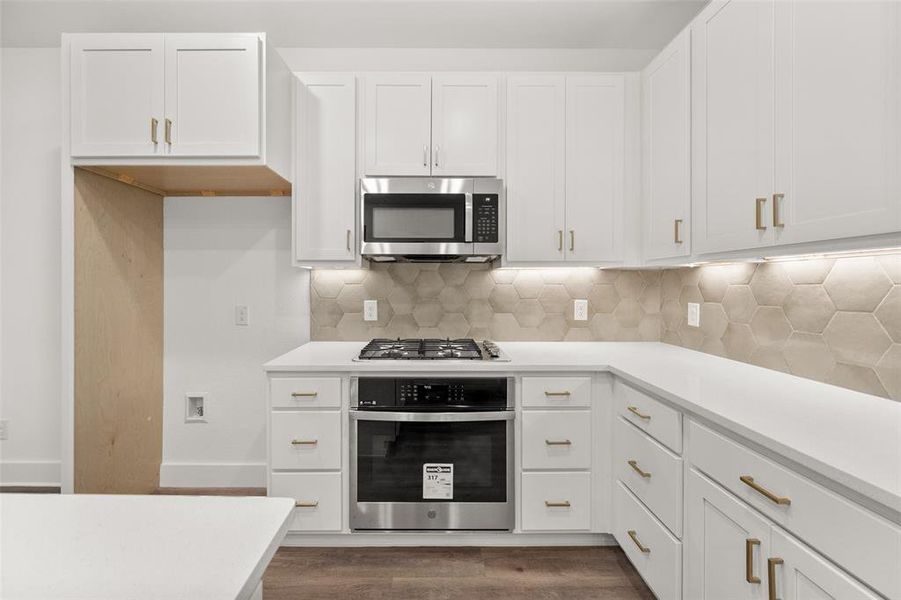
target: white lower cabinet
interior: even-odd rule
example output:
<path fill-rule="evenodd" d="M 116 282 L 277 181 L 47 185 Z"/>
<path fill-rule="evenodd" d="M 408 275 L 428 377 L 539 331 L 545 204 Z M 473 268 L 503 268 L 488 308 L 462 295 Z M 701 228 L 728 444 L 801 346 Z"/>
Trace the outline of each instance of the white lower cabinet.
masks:
<path fill-rule="evenodd" d="M 523 413 L 522 422 L 522 461 L 523 469 L 589 469 L 591 465 L 591 451 L 592 447 L 590 411 L 528 411 Z"/>
<path fill-rule="evenodd" d="M 337 411 L 325 412 L 303 411 L 305 412 L 279 412 L 272 415 L 271 435 L 270 439 L 271 464 L 274 469 L 339 469 L 341 452 L 341 413 Z"/>
<path fill-rule="evenodd" d="M 295 498 L 295 509 L 290 530 L 307 531 L 340 531 L 342 527 L 342 488 L 341 473 L 280 473 L 272 473 L 269 494 L 270 496 Z"/>
<path fill-rule="evenodd" d="M 527 531 L 586 531 L 590 529 L 591 522 L 590 497 L 591 477 L 589 472 L 547 472 L 545 473 L 523 473 L 521 481 L 522 499 L 522 530 Z"/>

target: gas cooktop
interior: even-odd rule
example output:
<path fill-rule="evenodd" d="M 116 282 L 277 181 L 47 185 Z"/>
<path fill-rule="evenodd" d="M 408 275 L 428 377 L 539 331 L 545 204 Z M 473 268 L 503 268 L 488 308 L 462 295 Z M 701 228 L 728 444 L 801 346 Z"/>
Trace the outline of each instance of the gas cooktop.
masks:
<path fill-rule="evenodd" d="M 460 339 L 375 339 L 371 341 L 361 350 L 358 360 L 398 359 L 403 360 L 441 360 L 446 359 L 469 360 L 505 360 L 499 349 L 493 342 L 483 340 L 481 344 L 470 338 Z"/>

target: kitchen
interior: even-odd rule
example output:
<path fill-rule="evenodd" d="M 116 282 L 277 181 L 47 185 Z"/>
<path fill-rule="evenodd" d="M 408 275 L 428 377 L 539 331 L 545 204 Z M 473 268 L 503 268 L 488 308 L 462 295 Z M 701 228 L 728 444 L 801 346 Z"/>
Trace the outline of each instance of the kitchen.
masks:
<path fill-rule="evenodd" d="M 182 502 L 224 491 L 292 499 L 247 574 L 267 597 L 322 597 L 351 574 L 303 566 L 386 560 L 365 590 L 347 579 L 347 597 L 497 594 L 520 597 L 797 598 L 901 598 L 901 382 L 901 10 L 896 2 L 802 2 L 173 2 L 173 14 L 155 14 L 150 2 L 136 2 L 111 15 L 102 2 L 2 1 L 3 63 L 1 483 L 5 491 L 44 487 L 75 499 L 91 494 L 174 494 Z M 480 578 L 404 575 L 418 557 Z M 588 566 L 573 586 L 559 561 Z M 617 573 L 609 591 L 598 581 L 609 568 Z M 59 12 L 52 23 L 39 18 L 51 4 Z"/>

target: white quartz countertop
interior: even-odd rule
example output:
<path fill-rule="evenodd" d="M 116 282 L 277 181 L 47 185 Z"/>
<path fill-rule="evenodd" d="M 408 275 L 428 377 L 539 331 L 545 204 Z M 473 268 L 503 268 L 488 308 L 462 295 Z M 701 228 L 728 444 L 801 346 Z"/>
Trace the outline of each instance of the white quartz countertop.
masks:
<path fill-rule="evenodd" d="M 295 504 L 288 498 L 237 497 L 0 494 L 0 599 L 114 599 L 147 600 L 188 599 L 250 599 L 267 566 L 284 537 Z"/>
<path fill-rule="evenodd" d="M 901 514 L 901 403 L 666 344 L 653 342 L 502 342 L 498 344 L 509 357 L 511 362 L 375 360 L 354 361 L 364 342 L 310 342 L 279 357 L 263 366 L 273 376 L 289 372 L 394 373 L 514 373 L 575 371 L 579 372 L 608 371 L 688 412 L 727 429 L 847 488 Z"/>

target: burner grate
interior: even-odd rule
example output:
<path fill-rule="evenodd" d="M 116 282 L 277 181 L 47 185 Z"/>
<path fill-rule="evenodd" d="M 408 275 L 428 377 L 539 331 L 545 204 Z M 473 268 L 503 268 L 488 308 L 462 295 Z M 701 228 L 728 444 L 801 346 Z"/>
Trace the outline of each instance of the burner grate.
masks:
<path fill-rule="evenodd" d="M 469 360 L 479 360 L 483 358 L 481 350 L 476 342 L 472 339 L 401 339 L 374 339 L 363 348 L 359 356 L 360 359 L 386 359 L 419 360 L 460 359 Z"/>

